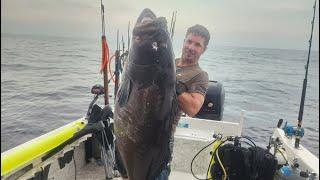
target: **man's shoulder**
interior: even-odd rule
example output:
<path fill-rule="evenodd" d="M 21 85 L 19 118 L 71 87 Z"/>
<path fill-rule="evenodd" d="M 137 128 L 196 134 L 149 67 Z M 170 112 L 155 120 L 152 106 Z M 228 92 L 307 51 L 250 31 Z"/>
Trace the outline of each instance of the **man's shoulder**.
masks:
<path fill-rule="evenodd" d="M 208 79 L 208 73 L 204 70 L 201 68 L 200 67 L 200 72 L 201 76 L 205 78 L 206 79 Z"/>
<path fill-rule="evenodd" d="M 198 72 L 195 77 L 198 79 L 199 79 L 199 78 L 204 80 L 207 81 L 208 81 L 208 73 L 199 66 L 198 67 L 198 71 L 197 69 Z"/>
<path fill-rule="evenodd" d="M 208 74 L 206 71 L 202 71 L 200 72 L 195 76 L 194 77 L 192 81 L 195 82 L 202 84 L 207 84 L 209 83 L 209 79 Z"/>

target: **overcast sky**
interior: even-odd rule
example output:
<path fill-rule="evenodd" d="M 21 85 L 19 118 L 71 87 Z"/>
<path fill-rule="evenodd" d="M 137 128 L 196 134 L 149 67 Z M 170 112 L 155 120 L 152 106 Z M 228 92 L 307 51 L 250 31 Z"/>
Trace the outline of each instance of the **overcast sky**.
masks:
<path fill-rule="evenodd" d="M 209 46 L 236 46 L 259 47 L 294 49 L 299 49 L 306 50 L 308 47 L 308 41 L 310 37 L 314 0 L 174 0 L 103 0 L 105 7 L 105 15 L 107 26 L 107 37 L 110 41 L 115 39 L 117 29 L 126 36 L 128 21 L 133 24 L 141 11 L 147 7 L 153 10 L 157 16 L 163 16 L 167 18 L 169 25 L 171 20 L 172 12 L 177 10 L 177 18 L 175 32 L 175 41 L 181 42 L 185 33 L 187 28 L 195 24 L 201 24 L 207 27 L 211 33 L 212 39 Z M 67 36 L 91 38 L 101 38 L 101 32 L 100 0 L 1 0 L 1 33 L 28 34 L 36 34 L 60 36 Z M 317 1 L 316 15 L 314 31 L 313 50 L 319 50 L 319 10 Z"/>

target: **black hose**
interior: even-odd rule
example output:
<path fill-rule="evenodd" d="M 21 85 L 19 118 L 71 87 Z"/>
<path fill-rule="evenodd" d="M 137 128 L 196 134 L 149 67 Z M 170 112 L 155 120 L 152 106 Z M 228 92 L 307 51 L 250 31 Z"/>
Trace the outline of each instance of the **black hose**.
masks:
<path fill-rule="evenodd" d="M 246 136 L 240 136 L 240 138 L 242 138 L 246 139 L 250 141 L 254 147 L 258 147 L 256 145 L 250 137 Z"/>
<path fill-rule="evenodd" d="M 191 167 L 190 165 L 192 175 L 197 179 L 200 180 L 209 180 L 207 179 L 201 179 L 196 176 L 195 175 L 192 168 L 193 163 L 196 157 L 205 149 L 211 145 L 217 140 L 215 138 L 215 140 L 204 147 L 199 151 L 198 152 L 193 158 L 191 162 Z M 210 167 L 210 164 L 209 165 Z"/>
<path fill-rule="evenodd" d="M 207 171 L 206 177 L 209 177 L 207 176 L 210 170 L 210 166 L 215 155 L 217 150 L 218 149 L 227 141 L 234 141 L 235 138 L 232 136 L 228 136 L 227 135 L 226 140 L 222 141 L 221 142 L 217 147 L 214 152 L 212 152 L 209 164 Z M 215 140 L 204 147 L 199 151 L 198 152 L 193 158 L 191 162 L 191 172 L 193 176 L 194 177 L 199 180 L 213 180 L 213 177 L 204 179 L 201 179 L 196 176 L 193 171 L 192 166 L 195 159 L 202 151 L 214 143 L 217 139 L 215 139 Z M 249 141 L 250 142 L 243 141 L 239 141 L 242 142 L 253 148 L 254 148 L 258 147 L 256 145 L 250 137 L 246 136 L 236 136 L 240 139 L 245 139 Z M 282 152 L 280 153 L 284 156 L 282 153 Z"/>
<path fill-rule="evenodd" d="M 77 180 L 77 173 L 76 162 L 74 156 L 75 150 L 75 148 L 72 156 L 73 156 L 74 167 L 75 171 L 75 176 L 74 174 L 75 180 Z"/>

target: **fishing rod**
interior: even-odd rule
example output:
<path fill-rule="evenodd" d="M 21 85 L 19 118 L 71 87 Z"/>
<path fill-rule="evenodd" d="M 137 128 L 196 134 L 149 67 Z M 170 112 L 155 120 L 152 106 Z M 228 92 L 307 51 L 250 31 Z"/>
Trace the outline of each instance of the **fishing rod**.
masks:
<path fill-rule="evenodd" d="M 126 51 L 125 49 L 125 45 L 123 36 L 123 34 L 121 38 L 121 42 L 120 44 L 119 35 L 119 30 L 117 30 L 117 36 L 116 47 L 117 47 L 114 55 L 112 57 L 111 55 L 110 62 L 113 58 L 115 62 L 115 69 L 113 73 L 111 70 L 111 63 L 109 62 L 108 68 L 109 66 L 109 71 L 111 78 L 107 81 L 113 80 L 114 84 L 115 82 L 114 91 L 114 97 L 116 100 L 116 95 L 119 88 L 120 80 L 120 72 L 121 74 L 123 70 L 122 67 L 127 59 L 129 53 L 130 41 L 130 21 L 128 24 L 128 47 Z M 122 45 L 122 50 L 121 47 L 121 43 Z"/>
<path fill-rule="evenodd" d="M 114 71 L 115 76 L 115 80 L 114 84 L 115 82 L 114 93 L 114 98 L 116 98 L 116 94 L 118 90 L 119 86 L 119 80 L 121 64 L 120 57 L 120 51 L 119 34 L 119 30 L 117 30 L 117 48 L 115 54 L 115 73 Z"/>
<path fill-rule="evenodd" d="M 104 85 L 103 87 L 104 91 L 104 100 L 105 106 L 106 108 L 109 104 L 108 89 L 108 82 L 109 84 L 108 76 L 108 72 L 109 54 L 109 48 L 106 40 L 105 29 L 105 25 L 104 10 L 104 6 L 102 0 L 100 1 L 101 7 L 101 12 L 102 30 L 102 38 L 101 36 L 102 42 L 102 60 L 100 72 L 103 73 Z M 106 162 L 107 158 L 107 154 L 103 147 L 101 156 L 103 159 L 103 164 L 106 177 L 107 179 L 108 177 L 107 164 Z M 103 145 L 105 148 L 105 144 L 103 141 Z M 94 149 L 97 149 L 97 146 L 95 146 Z M 104 131 L 104 127 L 102 131 L 103 133 Z M 102 135 L 102 139 L 104 138 Z M 103 125 L 102 121 L 101 124 Z"/>
<path fill-rule="evenodd" d="M 175 27 L 176 19 L 177 11 L 175 11 L 174 19 L 173 24 L 171 36 L 171 41 L 173 39 Z"/>
<path fill-rule="evenodd" d="M 103 73 L 104 85 L 104 92 L 105 96 L 104 97 L 105 105 L 107 105 L 109 104 L 108 93 L 108 70 L 107 66 L 109 61 L 109 48 L 106 40 L 105 31 L 105 27 L 104 10 L 104 6 L 101 0 L 101 12 L 102 30 L 102 60 L 100 72 Z"/>
<path fill-rule="evenodd" d="M 176 18 L 177 11 L 174 11 L 172 15 L 172 17 L 170 25 L 170 29 L 169 32 L 170 30 L 171 40 L 173 39 L 173 38 L 175 26 Z"/>
<path fill-rule="evenodd" d="M 174 12 L 173 12 L 170 25 L 170 30 L 169 31 L 171 35 L 173 24 L 174 16 Z"/>
<path fill-rule="evenodd" d="M 306 93 L 307 81 L 308 71 L 310 56 L 312 42 L 314 23 L 315 18 L 316 2 L 318 0 L 315 0 L 313 8 L 313 18 L 311 23 L 312 25 L 311 31 L 311 35 L 309 41 L 309 47 L 308 54 L 307 63 L 305 66 L 306 71 L 305 73 L 305 77 L 303 81 L 302 95 L 301 97 L 299 113 L 298 118 L 298 125 L 296 133 L 295 146 L 295 148 L 299 148 L 300 140 L 302 136 L 301 128 L 302 124 L 303 115 L 305 98 Z"/>
<path fill-rule="evenodd" d="M 127 50 L 129 53 L 130 43 L 130 20 L 128 23 L 128 29 L 127 33 L 128 37 L 127 35 L 128 41 L 128 45 Z"/>
<path fill-rule="evenodd" d="M 123 34 L 121 40 L 122 38 L 121 42 L 122 40 L 122 52 L 124 53 L 125 52 L 124 48 L 125 50 L 125 45 L 123 37 Z"/>

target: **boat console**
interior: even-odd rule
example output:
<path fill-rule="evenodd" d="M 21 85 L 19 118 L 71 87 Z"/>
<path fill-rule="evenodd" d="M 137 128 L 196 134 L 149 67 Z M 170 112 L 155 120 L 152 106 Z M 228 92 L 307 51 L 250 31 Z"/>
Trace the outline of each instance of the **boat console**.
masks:
<path fill-rule="evenodd" d="M 215 81 L 209 81 L 208 88 L 205 98 L 204 103 L 199 112 L 195 117 L 198 118 L 202 119 L 217 120 L 219 121 L 222 120 L 223 116 L 224 104 L 225 95 L 224 88 L 222 84 L 222 83 Z"/>

